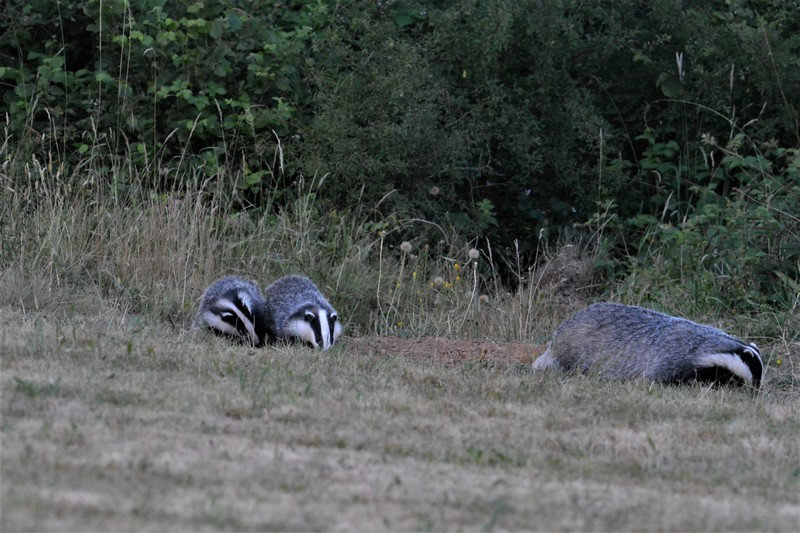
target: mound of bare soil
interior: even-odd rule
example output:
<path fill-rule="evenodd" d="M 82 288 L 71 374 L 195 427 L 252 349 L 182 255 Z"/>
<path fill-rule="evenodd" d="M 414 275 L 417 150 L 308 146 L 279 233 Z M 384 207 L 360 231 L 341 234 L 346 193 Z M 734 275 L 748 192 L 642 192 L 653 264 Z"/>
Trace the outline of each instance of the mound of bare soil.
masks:
<path fill-rule="evenodd" d="M 529 364 L 544 351 L 545 346 L 527 344 L 519 342 L 475 340 L 459 340 L 444 338 L 427 338 L 409 339 L 388 336 L 380 337 L 347 338 L 345 342 L 354 348 L 378 354 L 407 357 L 419 360 L 432 360 L 447 364 L 457 364 L 470 361 L 485 363 L 495 363 L 509 365 Z"/>

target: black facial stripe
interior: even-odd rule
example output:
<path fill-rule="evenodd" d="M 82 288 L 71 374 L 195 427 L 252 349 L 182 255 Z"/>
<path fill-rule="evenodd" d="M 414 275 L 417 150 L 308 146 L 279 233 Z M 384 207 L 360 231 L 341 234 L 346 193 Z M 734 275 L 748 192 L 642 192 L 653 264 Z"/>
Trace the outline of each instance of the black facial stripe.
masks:
<path fill-rule="evenodd" d="M 315 339 L 317 346 L 322 346 L 322 341 L 323 343 L 322 337 L 321 326 L 319 318 L 315 313 L 313 318 L 310 322 L 310 324 L 314 333 Z"/>
<path fill-rule="evenodd" d="M 232 299 L 232 303 L 240 310 L 245 317 L 253 323 L 254 319 L 253 315 L 246 305 L 245 306 L 243 302 L 237 293 Z"/>
<path fill-rule="evenodd" d="M 334 334 L 336 321 L 337 319 L 336 315 L 333 315 L 329 317 L 329 328 L 330 332 L 329 337 L 331 344 L 333 344 L 335 339 L 334 338 Z"/>
<path fill-rule="evenodd" d="M 255 327 L 256 323 L 255 316 L 244 304 L 239 296 L 238 291 L 228 291 L 226 294 L 217 298 L 210 310 L 219 316 L 221 320 L 235 328 L 238 333 L 247 339 L 250 339 L 248 328 L 248 322 Z M 230 303 L 234 306 L 237 311 L 230 309 Z M 241 318 L 236 311 L 241 313 Z M 259 335 L 260 342 L 263 338 Z"/>
<path fill-rule="evenodd" d="M 736 353 L 740 358 L 748 367 L 753 377 L 753 387 L 758 389 L 762 377 L 763 365 L 760 359 L 752 352 L 756 351 L 750 347 L 743 348 L 736 352 Z"/>
<path fill-rule="evenodd" d="M 234 313 L 226 314 L 221 314 L 220 317 L 222 321 L 233 326 L 241 335 L 247 336 L 248 334 L 246 325 L 242 322 L 238 315 Z"/>

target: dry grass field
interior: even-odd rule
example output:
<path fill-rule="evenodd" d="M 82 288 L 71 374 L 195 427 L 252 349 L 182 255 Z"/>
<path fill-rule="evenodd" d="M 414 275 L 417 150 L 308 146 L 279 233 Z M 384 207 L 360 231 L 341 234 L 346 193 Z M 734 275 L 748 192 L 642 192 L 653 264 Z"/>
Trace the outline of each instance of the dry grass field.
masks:
<path fill-rule="evenodd" d="M 737 389 L 603 382 L 588 378 L 533 374 L 528 366 L 503 358 L 502 343 L 490 355 L 480 342 L 471 359 L 468 345 L 459 344 L 459 357 L 445 357 L 379 338 L 346 339 L 325 354 L 298 347 L 246 348 L 116 309 L 113 303 L 62 292 L 71 306 L 36 312 L 9 305 L 0 306 L 0 386 L 2 390 L 2 530 L 488 530 L 795 530 L 800 522 L 800 349 L 792 345 L 757 396 Z"/>
<path fill-rule="evenodd" d="M 21 176 L 1 176 L 0 224 L 0 530 L 88 530 L 796 530 L 800 521 L 800 348 L 797 306 L 750 315 L 721 314 L 689 283 L 666 293 L 653 289 L 645 268 L 631 272 L 630 282 L 605 292 L 618 302 L 650 304 L 722 327 L 761 346 L 768 368 L 762 391 L 612 382 L 531 372 L 530 363 L 561 319 L 598 297 L 590 250 L 564 243 L 534 259 L 510 293 L 498 279 L 491 247 L 484 244 L 480 255 L 443 230 L 441 241 L 389 248 L 391 224 L 375 225 L 365 212 L 323 214 L 314 206 L 315 184 L 298 186 L 297 201 L 260 214 L 242 214 L 220 183 L 159 195 L 133 191 L 120 200 L 114 187 L 79 187 L 76 175 L 65 180 L 59 167 L 32 162 Z M 189 329 L 198 296 L 211 280 L 225 273 L 245 274 L 264 283 L 288 272 L 305 272 L 318 283 L 346 320 L 346 334 L 329 353 L 285 345 L 253 350 Z"/>

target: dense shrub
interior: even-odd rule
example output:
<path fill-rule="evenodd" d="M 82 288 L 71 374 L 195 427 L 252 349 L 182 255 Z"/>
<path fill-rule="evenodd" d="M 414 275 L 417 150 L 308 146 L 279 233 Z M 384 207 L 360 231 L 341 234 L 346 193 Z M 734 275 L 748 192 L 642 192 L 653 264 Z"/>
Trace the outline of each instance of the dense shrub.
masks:
<path fill-rule="evenodd" d="M 158 0 L 114 0 L 103 2 L 8 1 L 1 10 L 0 25 L 8 29 L 0 38 L 1 76 L 7 89 L 1 98 L 12 118 L 12 133 L 18 143 L 42 141 L 43 149 L 57 151 L 66 162 L 72 162 L 97 145 L 112 152 L 130 154 L 135 165 L 147 166 L 154 158 L 175 156 L 183 151 L 192 156 L 200 156 L 207 175 L 214 175 L 225 157 L 240 159 L 243 152 L 254 172 L 267 164 L 275 136 L 289 136 L 289 124 L 307 93 L 301 71 L 312 62 L 310 40 L 316 17 L 326 9 L 316 2 L 297 0 L 263 8 L 259 2 L 225 0 L 187 3 Z M 153 169 L 154 177 L 163 178 L 168 169 Z"/>
<path fill-rule="evenodd" d="M 488 237 L 500 257 L 512 248 L 528 259 L 542 239 L 570 232 L 602 242 L 609 279 L 623 277 L 655 248 L 713 273 L 715 290 L 731 292 L 724 279 L 754 276 L 744 292 L 729 295 L 733 299 L 797 283 L 797 148 L 800 144 L 800 1 L 682 3 L 670 1 L 583 2 L 491 0 L 436 2 L 354 0 L 350 2 L 214 0 L 179 3 L 156 0 L 109 0 L 102 2 L 6 1 L 0 9 L 0 80 L 14 158 L 5 171 L 31 156 L 56 159 L 66 167 L 65 176 L 77 176 L 85 158 L 122 157 L 129 163 L 99 167 L 98 180 L 132 181 L 157 190 L 182 184 L 175 181 L 212 177 L 234 180 L 248 209 L 269 210 L 299 178 L 325 177 L 319 204 L 345 211 L 356 202 L 372 210 L 376 230 L 398 229 L 387 237 L 433 241 L 453 229 L 470 238 Z M 669 267 L 658 271 L 663 278 L 686 275 Z"/>

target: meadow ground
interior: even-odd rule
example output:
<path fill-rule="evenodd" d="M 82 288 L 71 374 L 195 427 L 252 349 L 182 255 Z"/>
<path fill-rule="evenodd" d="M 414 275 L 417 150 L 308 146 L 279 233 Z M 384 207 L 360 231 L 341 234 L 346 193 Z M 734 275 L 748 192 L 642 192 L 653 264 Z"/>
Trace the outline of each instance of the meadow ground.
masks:
<path fill-rule="evenodd" d="M 605 283 L 593 273 L 599 247 L 562 243 L 526 261 L 504 254 L 517 281 L 507 290 L 498 273 L 500 257 L 487 241 L 477 247 L 449 233 L 397 246 L 387 234 L 400 228 L 361 211 L 325 214 L 313 203 L 317 189 L 298 186 L 295 200 L 279 208 L 239 212 L 240 198 L 228 197 L 222 176 L 215 183 L 158 195 L 143 189 L 120 199 L 116 187 L 84 187 L 34 160 L 19 177 L 4 177 L 0 205 L 0 530 L 541 530 L 796 530 L 800 519 L 800 321 L 792 292 L 774 306 L 759 305 L 742 312 L 724 304 L 687 270 L 684 283 L 635 263 L 621 283 Z M 760 344 L 768 366 L 762 391 L 613 382 L 532 372 L 529 365 L 554 327 L 569 314 L 601 296 L 628 304 L 643 304 L 712 324 Z M 196 300 L 212 280 L 225 273 L 246 275 L 262 282 L 296 271 L 309 274 L 337 307 L 347 326 L 347 336 L 326 354 L 291 346 L 250 349 L 189 329 Z M 673 251 L 654 248 L 646 264 L 661 264 Z"/>
<path fill-rule="evenodd" d="M 635 529 L 704 530 L 795 530 L 800 522 L 800 348 L 796 345 L 773 347 L 771 358 L 782 357 L 757 397 L 737 389 L 607 382 L 588 378 L 533 374 L 524 362 L 538 350 L 515 344 L 345 338 L 327 354 L 296 347 L 249 348 L 123 311 L 103 300 L 85 303 L 79 294 L 66 294 L 73 307 L 29 310 L 16 305 L 0 307 L 2 530 L 248 530 Z"/>

